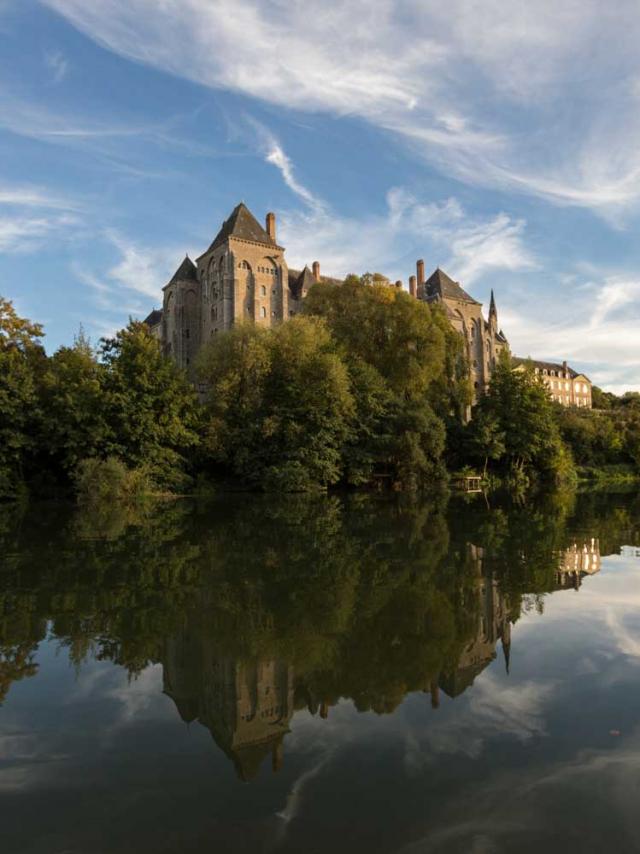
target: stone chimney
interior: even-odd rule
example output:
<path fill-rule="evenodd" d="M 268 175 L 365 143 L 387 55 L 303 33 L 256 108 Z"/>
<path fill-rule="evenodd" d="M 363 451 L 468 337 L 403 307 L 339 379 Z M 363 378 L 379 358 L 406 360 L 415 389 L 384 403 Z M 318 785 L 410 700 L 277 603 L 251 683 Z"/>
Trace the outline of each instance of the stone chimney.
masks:
<path fill-rule="evenodd" d="M 397 280 L 395 283 L 396 288 L 401 289 L 402 289 L 402 282 L 401 280 Z"/>
<path fill-rule="evenodd" d="M 320 276 L 320 264 L 318 261 L 314 261 L 312 265 L 312 268 L 313 276 L 316 282 L 319 282 L 321 277 Z"/>
<path fill-rule="evenodd" d="M 568 366 L 567 361 L 563 361 L 562 366 L 563 373 L 563 377 L 566 378 L 568 377 Z"/>
<path fill-rule="evenodd" d="M 424 260 L 421 259 L 416 262 L 417 284 L 417 296 L 420 300 L 424 298 L 425 270 L 424 264 Z"/>
<path fill-rule="evenodd" d="M 416 280 L 416 276 L 412 275 L 409 279 L 409 292 L 412 297 L 416 298 L 417 294 Z"/>
<path fill-rule="evenodd" d="M 269 211 L 266 216 L 266 229 L 267 233 L 272 240 L 276 243 L 276 220 L 275 213 Z"/>

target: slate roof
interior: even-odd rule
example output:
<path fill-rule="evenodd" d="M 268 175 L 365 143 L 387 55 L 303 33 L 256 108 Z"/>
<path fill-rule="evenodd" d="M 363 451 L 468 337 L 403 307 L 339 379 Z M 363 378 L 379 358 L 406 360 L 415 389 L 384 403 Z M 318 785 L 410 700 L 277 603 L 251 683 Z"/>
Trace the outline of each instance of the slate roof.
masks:
<path fill-rule="evenodd" d="M 293 295 L 298 299 L 303 290 L 308 290 L 316 281 L 310 269 L 307 264 L 302 271 L 290 268 L 288 268 L 288 281 L 289 287 Z M 320 275 L 320 283 L 340 285 L 344 281 L 333 277 L 324 276 Z"/>
<path fill-rule="evenodd" d="M 215 238 L 205 254 L 213 250 L 231 237 L 265 245 L 271 247 L 277 247 L 276 241 L 275 243 L 242 201 L 234 209 L 229 217 L 224 222 Z"/>
<path fill-rule="evenodd" d="M 156 326 L 160 323 L 162 319 L 163 313 L 162 309 L 155 309 L 150 312 L 150 314 L 142 321 L 150 327 Z"/>
<path fill-rule="evenodd" d="M 170 279 L 168 284 L 171 284 L 177 281 L 192 280 L 197 280 L 197 269 L 195 265 L 187 255 Z"/>
<path fill-rule="evenodd" d="M 479 305 L 481 304 L 470 296 L 458 283 L 454 281 L 443 271 L 438 267 L 431 275 L 426 282 L 425 291 L 428 300 L 438 297 L 445 299 L 452 299 Z"/>
<path fill-rule="evenodd" d="M 552 370 L 559 371 L 563 371 L 563 364 L 529 359 L 530 358 L 513 357 L 512 362 L 517 366 L 526 366 L 530 364 L 535 368 L 542 370 L 546 369 L 547 371 Z M 568 365 L 568 370 L 570 378 L 574 379 L 579 376 L 583 376 L 588 379 L 585 374 L 581 372 L 577 372 Z"/>

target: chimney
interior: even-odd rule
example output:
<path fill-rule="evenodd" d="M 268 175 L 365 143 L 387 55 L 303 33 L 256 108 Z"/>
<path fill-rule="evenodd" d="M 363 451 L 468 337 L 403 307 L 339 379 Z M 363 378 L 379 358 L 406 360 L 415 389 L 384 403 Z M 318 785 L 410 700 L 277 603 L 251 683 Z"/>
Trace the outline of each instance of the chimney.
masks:
<path fill-rule="evenodd" d="M 417 296 L 420 300 L 424 298 L 425 270 L 424 264 L 424 260 L 421 259 L 416 262 L 417 282 Z"/>
<path fill-rule="evenodd" d="M 314 261 L 312 265 L 312 268 L 313 276 L 316 282 L 320 282 L 320 264 L 318 261 Z"/>
<path fill-rule="evenodd" d="M 563 374 L 564 378 L 568 378 L 568 368 L 567 361 L 563 361 L 562 366 Z"/>
<path fill-rule="evenodd" d="M 402 289 L 402 282 L 401 280 L 397 280 L 395 283 L 396 288 L 401 289 Z"/>
<path fill-rule="evenodd" d="M 412 297 L 416 298 L 417 294 L 416 283 L 416 276 L 412 275 L 409 279 L 409 292 Z"/>
<path fill-rule="evenodd" d="M 276 220 L 275 213 L 269 211 L 266 216 L 266 229 L 267 233 L 272 240 L 276 243 Z"/>

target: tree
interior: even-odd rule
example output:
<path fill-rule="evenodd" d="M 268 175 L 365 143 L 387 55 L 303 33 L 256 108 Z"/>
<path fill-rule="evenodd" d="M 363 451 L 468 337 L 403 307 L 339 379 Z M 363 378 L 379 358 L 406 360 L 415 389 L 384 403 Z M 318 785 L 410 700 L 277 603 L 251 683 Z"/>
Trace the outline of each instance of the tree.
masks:
<path fill-rule="evenodd" d="M 34 434 L 33 425 L 37 402 L 37 377 L 45 358 L 44 353 L 39 341 L 43 334 L 41 326 L 18 316 L 11 302 L 0 296 L 0 497 L 14 496 L 21 488 L 24 482 L 29 454 L 34 450 Z"/>
<path fill-rule="evenodd" d="M 81 460 L 102 454 L 109 434 L 105 413 L 102 383 L 103 366 L 99 363 L 91 346 L 81 330 L 72 347 L 60 347 L 48 361 L 39 384 L 40 412 L 38 431 L 39 461 L 58 479 L 68 483 Z"/>
<path fill-rule="evenodd" d="M 347 369 L 338 355 L 324 323 L 318 319 L 295 318 L 273 330 L 241 325 L 213 340 L 199 362 L 200 377 L 209 387 L 207 402 L 207 444 L 212 460 L 249 483 L 268 489 L 304 491 L 337 483 L 341 475 L 341 451 L 350 429 L 354 408 Z"/>
<path fill-rule="evenodd" d="M 328 325 L 343 360 L 348 367 L 357 408 L 356 427 L 345 447 L 346 480 L 356 485 L 381 476 L 413 488 L 443 476 L 441 459 L 445 440 L 444 422 L 431 407 L 429 394 L 448 371 L 448 345 L 454 341 L 447 337 L 435 312 L 427 305 L 414 299 L 399 289 L 378 284 L 367 284 L 368 279 L 349 276 L 342 285 L 318 284 L 309 289 L 304 308 L 305 314 L 322 317 Z"/>
<path fill-rule="evenodd" d="M 119 458 L 130 467 L 145 466 L 158 485 L 171 487 L 184 484 L 185 473 L 188 467 L 186 453 L 196 448 L 199 441 L 198 427 L 199 417 L 196 392 L 182 371 L 169 359 L 163 356 L 158 342 L 143 322 L 132 321 L 112 339 L 103 339 L 101 343 L 103 404 L 107 429 L 103 455 Z"/>
<path fill-rule="evenodd" d="M 553 404 L 543 382 L 530 370 L 513 370 L 510 355 L 504 353 L 495 368 L 488 391 L 482 396 L 474 410 L 468 433 L 471 445 L 476 448 L 476 453 L 483 448 L 483 438 L 488 441 L 482 456 L 494 462 L 499 462 L 518 475 L 530 475 L 535 473 L 557 479 L 569 475 L 572 470 L 571 461 L 561 440 L 554 414 Z"/>

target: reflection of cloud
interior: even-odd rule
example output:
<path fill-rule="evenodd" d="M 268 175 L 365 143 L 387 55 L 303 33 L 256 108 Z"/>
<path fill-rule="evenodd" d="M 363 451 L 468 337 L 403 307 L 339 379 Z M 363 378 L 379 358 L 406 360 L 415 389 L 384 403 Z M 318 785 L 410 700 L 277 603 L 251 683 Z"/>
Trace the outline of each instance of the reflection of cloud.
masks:
<path fill-rule="evenodd" d="M 511 686 L 502 684 L 489 669 L 481 675 L 469 691 L 466 702 L 454 701 L 447 717 L 433 716 L 424 730 L 409 730 L 405 748 L 405 766 L 411 774 L 434 762 L 440 754 L 461 754 L 477 759 L 482 753 L 487 742 L 497 736 L 509 735 L 524 744 L 535 737 L 545 735 L 545 714 L 556 686 L 554 681 L 541 682 L 533 680 Z"/>
<path fill-rule="evenodd" d="M 299 812 L 303 791 L 307 784 L 317 776 L 330 760 L 330 756 L 326 756 L 321 761 L 317 763 L 311 768 L 304 772 L 295 780 L 287 799 L 284 809 L 276 814 L 287 825 L 294 819 Z"/>
<path fill-rule="evenodd" d="M 555 846 L 582 839 L 582 850 L 605 850 L 609 843 L 617 850 L 635 850 L 637 801 L 637 776 L 640 771 L 640 747 L 638 734 L 634 734 L 620 750 L 585 750 L 572 759 L 557 762 L 545 760 L 514 771 L 504 770 L 493 775 L 480 787 L 461 787 L 455 798 L 445 804 L 437 817 L 433 817 L 424 836 L 399 849 L 399 854 L 427 854 L 433 852 L 518 850 L 525 841 L 535 838 L 540 848 L 547 842 Z M 596 795 L 597 807 L 591 811 L 584 809 Z M 578 803 L 584 807 L 577 814 L 574 808 Z M 607 819 L 603 820 L 601 810 L 606 812 Z"/>

